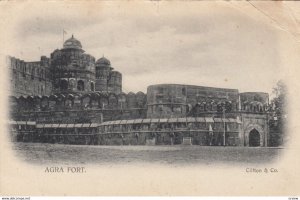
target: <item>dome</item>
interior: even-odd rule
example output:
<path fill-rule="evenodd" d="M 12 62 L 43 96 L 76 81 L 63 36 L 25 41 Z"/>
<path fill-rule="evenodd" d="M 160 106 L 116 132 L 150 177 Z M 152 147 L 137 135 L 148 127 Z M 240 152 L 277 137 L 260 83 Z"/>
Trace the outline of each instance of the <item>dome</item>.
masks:
<path fill-rule="evenodd" d="M 80 41 L 75 38 L 74 38 L 73 34 L 72 37 L 64 42 L 63 47 L 65 49 L 82 49 L 82 46 Z"/>
<path fill-rule="evenodd" d="M 103 57 L 97 60 L 96 63 L 96 64 L 105 65 L 110 65 L 110 61 L 106 58 L 103 56 Z"/>

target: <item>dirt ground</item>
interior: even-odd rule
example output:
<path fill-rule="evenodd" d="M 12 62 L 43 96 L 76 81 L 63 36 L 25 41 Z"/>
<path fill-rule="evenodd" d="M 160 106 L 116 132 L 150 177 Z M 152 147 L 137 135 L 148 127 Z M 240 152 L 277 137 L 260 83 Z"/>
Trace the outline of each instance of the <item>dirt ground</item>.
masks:
<path fill-rule="evenodd" d="M 284 149 L 276 148 L 262 148 L 258 147 L 254 148 L 246 147 L 225 147 L 219 146 L 215 147 L 205 146 L 185 146 L 181 145 L 167 146 L 99 146 L 77 145 L 50 144 L 32 143 L 23 143 L 14 143 L 13 147 L 16 155 L 22 160 L 34 164 L 89 164 L 112 165 L 124 164 L 147 163 L 151 163 L 169 165 L 191 165 L 196 164 L 211 165 L 218 164 L 218 163 L 231 165 L 238 164 L 261 164 L 271 162 L 279 158 L 280 153 Z"/>

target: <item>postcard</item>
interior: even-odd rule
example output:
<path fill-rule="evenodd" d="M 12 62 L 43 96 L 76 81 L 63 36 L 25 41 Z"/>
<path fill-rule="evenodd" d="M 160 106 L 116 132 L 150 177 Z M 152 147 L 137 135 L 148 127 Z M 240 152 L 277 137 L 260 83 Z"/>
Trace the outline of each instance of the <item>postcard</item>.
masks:
<path fill-rule="evenodd" d="M 300 26 L 300 3 L 288 1 L 43 1 L 0 1 L 1 29 L 1 83 L 0 194 L 4 196 L 14 195 L 19 196 L 287 196 L 291 197 L 299 195 L 300 177 L 299 117 L 299 88 Z"/>

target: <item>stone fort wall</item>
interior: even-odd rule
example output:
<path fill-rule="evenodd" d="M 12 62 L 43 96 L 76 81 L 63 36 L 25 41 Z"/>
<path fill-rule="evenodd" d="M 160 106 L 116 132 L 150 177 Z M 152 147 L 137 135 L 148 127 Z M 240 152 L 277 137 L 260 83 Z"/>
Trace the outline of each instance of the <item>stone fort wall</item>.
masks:
<path fill-rule="evenodd" d="M 79 94 L 65 94 L 45 96 L 31 96 L 25 97 L 21 96 L 19 97 L 11 96 L 9 101 L 11 109 L 11 117 L 15 120 L 26 120 L 50 122 L 55 121 L 63 122 L 64 121 L 69 122 L 67 121 L 75 122 L 86 119 L 89 122 L 99 122 L 111 120 L 127 119 L 146 118 L 146 94 L 139 92 L 135 94 L 131 92 L 127 94 L 123 93 L 117 95 L 113 93 L 93 93 L 81 95 Z"/>
<path fill-rule="evenodd" d="M 40 61 L 32 62 L 26 62 L 17 58 L 12 57 L 8 56 L 6 60 L 9 68 L 10 76 L 9 75 L 10 81 L 10 90 L 13 95 L 17 97 L 21 96 L 36 95 L 50 95 L 52 92 L 52 84 L 50 70 L 50 61 L 48 57 L 42 56 Z"/>
<path fill-rule="evenodd" d="M 153 85 L 148 87 L 147 92 L 148 112 L 147 110 L 148 117 L 154 117 L 169 116 L 180 117 L 185 116 L 199 103 L 205 102 L 208 103 L 214 103 L 216 104 L 221 101 L 230 101 L 231 105 L 232 105 L 234 110 L 238 109 L 239 98 L 239 94 L 238 90 L 234 89 L 229 89 L 217 88 L 198 86 L 187 85 L 167 84 L 160 84 L 158 85 Z"/>

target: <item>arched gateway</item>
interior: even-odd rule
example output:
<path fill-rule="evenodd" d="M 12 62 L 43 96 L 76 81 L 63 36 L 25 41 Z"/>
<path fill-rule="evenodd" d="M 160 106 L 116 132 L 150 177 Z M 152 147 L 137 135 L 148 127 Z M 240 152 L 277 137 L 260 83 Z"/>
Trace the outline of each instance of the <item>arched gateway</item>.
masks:
<path fill-rule="evenodd" d="M 262 126 L 255 124 L 257 125 L 251 125 L 249 126 L 245 129 L 244 130 L 245 143 L 243 144 L 246 146 L 254 147 L 259 146 L 266 146 L 266 144 L 264 140 L 266 139 L 266 131 Z"/>
<path fill-rule="evenodd" d="M 252 129 L 249 134 L 249 146 L 252 147 L 260 146 L 260 134 L 256 129 Z"/>

